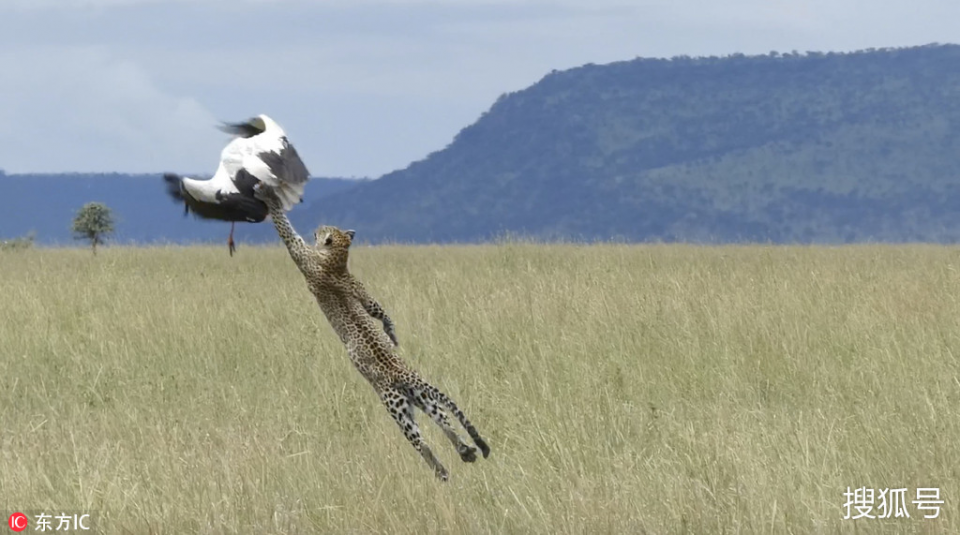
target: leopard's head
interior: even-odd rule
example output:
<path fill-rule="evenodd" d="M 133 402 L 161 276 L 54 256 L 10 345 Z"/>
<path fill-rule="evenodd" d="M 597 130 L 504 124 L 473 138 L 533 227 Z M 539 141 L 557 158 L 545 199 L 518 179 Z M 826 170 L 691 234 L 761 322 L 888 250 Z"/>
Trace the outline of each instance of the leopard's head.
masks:
<path fill-rule="evenodd" d="M 350 247 L 355 234 L 355 230 L 342 230 L 336 227 L 324 225 L 317 228 L 314 234 L 315 240 L 314 249 L 320 258 L 322 263 L 327 267 L 335 268 L 345 267 L 347 262 Z"/>

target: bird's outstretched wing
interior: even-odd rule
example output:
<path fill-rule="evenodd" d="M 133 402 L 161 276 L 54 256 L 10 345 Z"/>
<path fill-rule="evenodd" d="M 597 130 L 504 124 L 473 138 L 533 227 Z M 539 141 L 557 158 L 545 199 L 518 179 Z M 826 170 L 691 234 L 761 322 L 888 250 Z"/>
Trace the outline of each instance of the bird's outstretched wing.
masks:
<path fill-rule="evenodd" d="M 285 135 L 280 139 L 280 147 L 276 150 L 263 151 L 258 154 L 259 159 L 265 163 L 272 173 L 279 181 L 289 185 L 298 185 L 306 183 L 309 179 L 309 172 L 306 167 L 295 148 L 289 142 Z"/>
<path fill-rule="evenodd" d="M 242 159 L 242 168 L 270 187 L 274 188 L 283 205 L 284 210 L 289 210 L 302 201 L 305 186 L 309 178 L 309 172 L 296 150 L 285 137 L 253 147 L 254 151 L 245 155 Z M 249 141 L 257 140 L 254 138 Z"/>

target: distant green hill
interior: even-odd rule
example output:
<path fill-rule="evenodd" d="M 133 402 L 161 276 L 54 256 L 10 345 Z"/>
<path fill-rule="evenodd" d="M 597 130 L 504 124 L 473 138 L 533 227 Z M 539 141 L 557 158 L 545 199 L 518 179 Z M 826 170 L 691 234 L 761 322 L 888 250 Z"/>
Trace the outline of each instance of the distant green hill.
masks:
<path fill-rule="evenodd" d="M 931 46 L 854 52 L 634 60 L 551 73 L 527 89 L 502 96 L 476 123 L 463 129 L 449 146 L 400 171 L 313 202 L 298 218 L 355 227 L 365 239 L 411 241 L 476 241 L 511 232 L 546 238 L 651 240 L 816 242 L 881 241 L 956 241 L 960 231 L 960 45 Z"/>

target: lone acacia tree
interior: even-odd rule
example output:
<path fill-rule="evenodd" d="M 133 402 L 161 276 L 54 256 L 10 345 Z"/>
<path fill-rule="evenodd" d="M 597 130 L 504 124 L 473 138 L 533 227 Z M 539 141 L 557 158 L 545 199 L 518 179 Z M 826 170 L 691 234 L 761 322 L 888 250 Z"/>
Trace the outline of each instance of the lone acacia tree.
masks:
<path fill-rule="evenodd" d="M 90 241 L 95 256 L 97 245 L 103 243 L 107 235 L 114 231 L 114 223 L 111 210 L 104 204 L 96 202 L 91 202 L 84 205 L 79 211 L 73 222 L 72 230 L 75 234 L 75 239 L 81 239 Z"/>

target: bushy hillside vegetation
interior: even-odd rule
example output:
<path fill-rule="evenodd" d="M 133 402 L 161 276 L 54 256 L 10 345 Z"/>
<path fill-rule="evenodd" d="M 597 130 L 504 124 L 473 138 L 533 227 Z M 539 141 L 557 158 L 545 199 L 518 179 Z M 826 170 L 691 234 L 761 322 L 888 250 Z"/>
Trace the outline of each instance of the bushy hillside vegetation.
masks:
<path fill-rule="evenodd" d="M 960 46 L 929 46 L 844 53 L 774 54 L 751 57 L 641 59 L 551 73 L 530 88 L 503 96 L 474 124 L 462 130 L 446 149 L 347 194 L 319 200 L 312 209 L 318 216 L 361 229 L 367 237 L 418 241 L 477 240 L 508 230 L 543 237 L 646 240 L 837 242 L 860 240 L 905 240 L 954 241 L 960 232 L 960 128 Z"/>

